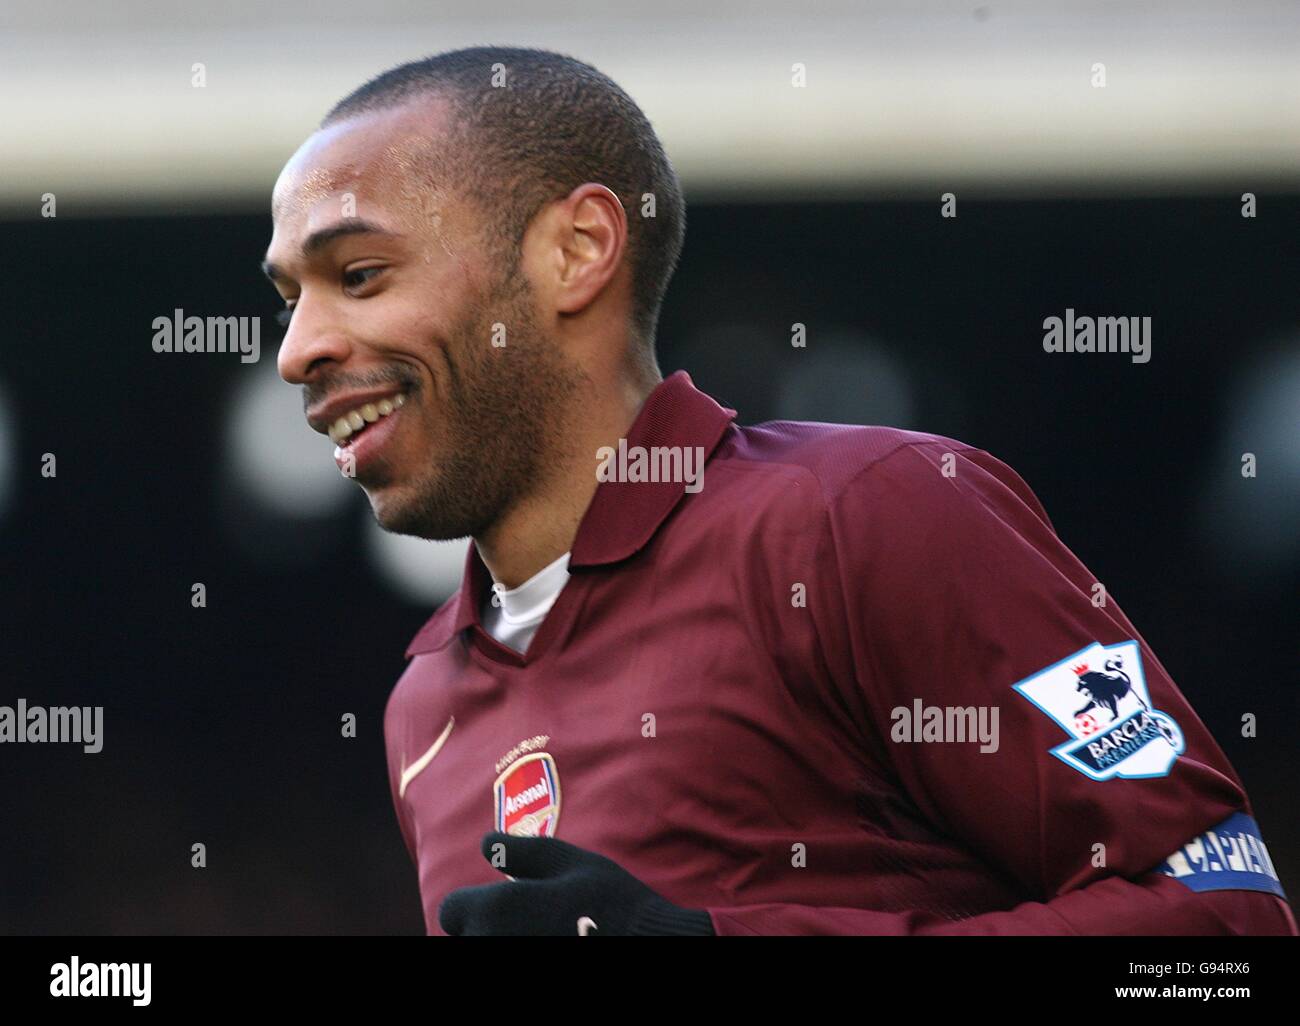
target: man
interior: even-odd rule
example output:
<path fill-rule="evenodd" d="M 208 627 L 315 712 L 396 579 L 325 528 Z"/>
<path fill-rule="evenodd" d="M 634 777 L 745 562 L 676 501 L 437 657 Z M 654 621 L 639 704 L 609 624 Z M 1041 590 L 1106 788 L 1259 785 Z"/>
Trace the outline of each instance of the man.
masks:
<path fill-rule="evenodd" d="M 676 177 L 649 122 L 619 87 L 586 64 L 543 51 L 476 47 L 393 68 L 342 100 L 286 166 L 274 190 L 274 234 L 264 268 L 292 311 L 278 369 L 303 389 L 308 422 L 335 442 L 338 466 L 363 487 L 382 528 L 436 540 L 472 536 L 462 589 L 418 632 L 384 718 L 393 805 L 415 865 L 430 934 L 1099 933 L 1295 933 L 1295 927 L 1239 779 L 1135 629 L 1056 536 L 1040 504 L 1017 474 L 983 451 L 943 437 L 888 429 L 777 422 L 743 429 L 681 371 L 662 381 L 653 355 L 657 314 L 682 244 L 685 210 Z"/>

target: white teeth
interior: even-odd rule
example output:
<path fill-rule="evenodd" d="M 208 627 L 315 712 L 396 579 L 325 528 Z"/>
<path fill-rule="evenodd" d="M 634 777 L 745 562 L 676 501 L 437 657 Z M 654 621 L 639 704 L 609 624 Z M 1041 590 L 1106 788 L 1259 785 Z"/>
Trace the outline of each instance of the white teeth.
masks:
<path fill-rule="evenodd" d="M 405 403 L 405 394 L 400 394 L 391 398 L 385 398 L 373 403 L 368 403 L 336 420 L 328 429 L 329 438 L 337 445 L 341 445 L 354 433 L 369 423 L 373 423 L 382 417 L 387 416 Z"/>

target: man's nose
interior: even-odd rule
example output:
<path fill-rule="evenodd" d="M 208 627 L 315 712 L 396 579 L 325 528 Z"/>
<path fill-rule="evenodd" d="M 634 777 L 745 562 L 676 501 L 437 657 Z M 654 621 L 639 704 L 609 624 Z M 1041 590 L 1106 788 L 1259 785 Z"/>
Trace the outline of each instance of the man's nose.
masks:
<path fill-rule="evenodd" d="M 329 362 L 344 363 L 350 353 L 351 347 L 344 332 L 329 319 L 327 312 L 311 308 L 300 299 L 295 309 L 277 356 L 277 369 L 283 379 L 292 384 L 306 384 L 322 365 Z"/>

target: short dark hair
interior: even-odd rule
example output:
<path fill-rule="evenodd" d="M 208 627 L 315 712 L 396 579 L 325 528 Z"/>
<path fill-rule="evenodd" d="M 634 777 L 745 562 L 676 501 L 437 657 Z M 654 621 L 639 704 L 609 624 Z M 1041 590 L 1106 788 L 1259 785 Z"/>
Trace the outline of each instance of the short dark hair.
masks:
<path fill-rule="evenodd" d="M 372 110 L 391 108 L 423 95 L 438 94 L 449 99 L 454 123 L 452 166 L 462 181 L 445 184 L 463 189 L 488 212 L 498 213 L 496 229 L 502 241 L 510 243 L 515 260 L 527 226 L 542 206 L 590 180 L 605 185 L 620 198 L 628 219 L 628 247 L 632 276 L 632 327 L 650 353 L 661 305 L 681 252 L 685 229 L 685 205 L 679 181 L 650 123 L 636 103 L 611 79 L 583 61 L 546 50 L 490 46 L 454 50 L 397 66 L 373 78 L 333 106 L 320 127 Z M 641 216 L 642 196 L 653 195 L 654 217 Z"/>

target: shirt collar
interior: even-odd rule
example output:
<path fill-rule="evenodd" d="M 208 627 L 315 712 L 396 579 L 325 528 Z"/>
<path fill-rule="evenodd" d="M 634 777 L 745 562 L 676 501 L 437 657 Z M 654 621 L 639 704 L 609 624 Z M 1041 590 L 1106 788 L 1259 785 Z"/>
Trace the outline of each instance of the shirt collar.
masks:
<path fill-rule="evenodd" d="M 569 573 L 626 560 L 646 545 L 686 493 L 686 481 L 636 482 L 609 480 L 599 483 L 592 500 L 579 525 L 571 551 Z M 737 413 L 696 388 L 687 372 L 681 369 L 660 382 L 648 396 L 627 435 L 627 447 L 700 447 L 707 462 Z M 474 543 L 470 543 L 461 588 L 422 628 L 407 648 L 406 657 L 441 649 L 463 630 L 480 622 L 479 610 L 492 581 Z"/>

